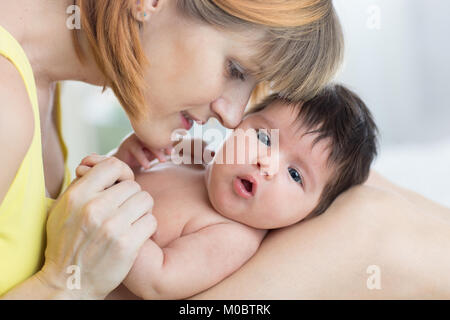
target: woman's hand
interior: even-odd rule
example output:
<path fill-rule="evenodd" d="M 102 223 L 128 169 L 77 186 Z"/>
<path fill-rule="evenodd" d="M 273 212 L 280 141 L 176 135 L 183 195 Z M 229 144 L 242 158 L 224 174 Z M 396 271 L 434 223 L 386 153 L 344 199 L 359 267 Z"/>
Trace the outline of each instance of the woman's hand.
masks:
<path fill-rule="evenodd" d="M 121 160 L 127 164 L 133 169 L 137 169 L 141 167 L 145 169 L 149 169 L 153 160 L 157 159 L 161 162 L 166 162 L 166 156 L 171 154 L 171 148 L 166 149 L 164 150 L 150 149 L 144 146 L 144 145 L 134 133 L 132 133 L 122 142 L 118 149 L 113 151 L 111 155 Z"/>
<path fill-rule="evenodd" d="M 77 270 L 81 286 L 80 290 L 71 291 L 73 298 L 102 299 L 119 285 L 129 272 L 142 245 L 156 231 L 156 221 L 151 212 L 153 205 L 153 200 L 147 192 L 143 192 L 140 187 L 134 180 L 134 175 L 131 169 L 123 162 L 115 158 L 109 158 L 97 156 L 87 157 L 87 162 L 93 164 L 92 168 L 76 179 L 51 210 L 47 226 L 48 245 L 45 254 L 46 261 L 42 270 L 39 274 L 39 279 L 46 285 L 65 292 L 69 291 L 66 284 L 70 275 L 68 270 Z"/>

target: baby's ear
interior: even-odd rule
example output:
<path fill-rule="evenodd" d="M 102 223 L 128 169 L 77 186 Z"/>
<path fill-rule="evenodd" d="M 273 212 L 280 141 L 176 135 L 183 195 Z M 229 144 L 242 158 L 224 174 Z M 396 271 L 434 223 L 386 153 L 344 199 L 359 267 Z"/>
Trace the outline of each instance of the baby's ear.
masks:
<path fill-rule="evenodd" d="M 131 0 L 133 1 L 132 12 L 133 16 L 137 21 L 142 22 L 148 21 L 151 17 L 153 15 L 159 11 L 162 6 L 162 3 L 166 0 Z"/>

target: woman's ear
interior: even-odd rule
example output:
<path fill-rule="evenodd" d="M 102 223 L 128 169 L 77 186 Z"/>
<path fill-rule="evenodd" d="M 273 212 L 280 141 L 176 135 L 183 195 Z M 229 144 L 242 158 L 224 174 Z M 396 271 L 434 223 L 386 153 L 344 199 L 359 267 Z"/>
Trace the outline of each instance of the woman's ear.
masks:
<path fill-rule="evenodd" d="M 144 22 L 150 19 L 150 17 L 160 9 L 162 0 L 133 0 L 134 2 L 133 6 L 132 11 L 134 18 L 140 22 Z"/>

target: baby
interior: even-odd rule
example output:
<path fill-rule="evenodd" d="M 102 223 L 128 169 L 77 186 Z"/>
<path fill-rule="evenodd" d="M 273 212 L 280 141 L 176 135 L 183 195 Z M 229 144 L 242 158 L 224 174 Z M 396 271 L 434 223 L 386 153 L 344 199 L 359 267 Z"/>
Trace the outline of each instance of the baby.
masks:
<path fill-rule="evenodd" d="M 136 175 L 137 182 L 154 197 L 153 213 L 158 221 L 158 231 L 145 243 L 132 269 L 123 284 L 110 298 L 127 298 L 126 288 L 139 297 L 146 299 L 180 299 L 189 297 L 213 286 L 237 270 L 254 255 L 268 230 L 285 227 L 316 216 L 324 212 L 338 195 L 353 186 L 363 183 L 368 177 L 372 161 L 376 154 L 376 126 L 367 107 L 354 93 L 340 85 L 332 85 L 323 90 L 318 96 L 308 102 L 296 102 L 284 100 L 277 95 L 272 95 L 250 112 L 216 155 L 212 163 L 203 168 L 167 163 L 157 165 Z M 233 142 L 244 133 L 250 141 L 252 131 L 258 144 L 257 152 L 251 152 L 248 143 L 240 146 Z M 240 153 L 245 155 L 245 164 L 239 164 L 237 160 Z M 280 129 L 274 138 L 273 129 Z"/>

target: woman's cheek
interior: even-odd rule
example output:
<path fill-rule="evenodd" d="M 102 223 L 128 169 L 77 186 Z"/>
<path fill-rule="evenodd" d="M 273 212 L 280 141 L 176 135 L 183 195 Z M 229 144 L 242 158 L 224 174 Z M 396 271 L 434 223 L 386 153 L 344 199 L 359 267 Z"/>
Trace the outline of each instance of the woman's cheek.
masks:
<path fill-rule="evenodd" d="M 204 81 L 202 82 L 197 82 L 201 84 L 200 85 L 196 85 L 196 91 L 197 89 L 199 103 L 197 104 L 208 104 L 208 105 L 212 103 L 221 97 L 223 93 L 222 84 L 221 82 L 216 79 L 212 78 L 211 80 L 205 79 L 201 79 Z"/>
<path fill-rule="evenodd" d="M 208 80 L 208 78 L 193 79 L 191 75 L 181 76 L 181 77 L 170 85 L 170 90 L 167 90 L 167 95 L 169 95 L 172 100 L 176 99 L 180 104 L 184 106 L 183 110 L 192 108 L 208 106 L 221 95 L 220 85 Z"/>
<path fill-rule="evenodd" d="M 215 63 L 210 64 L 206 63 L 198 67 L 199 69 L 195 82 L 192 82 L 192 84 L 199 88 L 204 100 L 211 102 L 221 97 L 223 94 L 226 83 L 225 71 L 222 69 L 224 68 L 222 64 L 218 65 Z"/>

